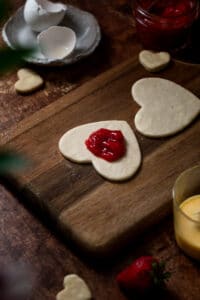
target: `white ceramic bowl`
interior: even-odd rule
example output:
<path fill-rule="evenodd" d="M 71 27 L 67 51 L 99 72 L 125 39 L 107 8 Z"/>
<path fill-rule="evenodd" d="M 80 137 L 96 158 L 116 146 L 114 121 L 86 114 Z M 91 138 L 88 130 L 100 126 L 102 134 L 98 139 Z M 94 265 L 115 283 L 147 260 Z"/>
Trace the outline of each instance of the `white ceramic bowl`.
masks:
<path fill-rule="evenodd" d="M 41 51 L 38 46 L 37 38 L 38 34 L 32 30 L 26 23 L 24 19 L 24 7 L 21 7 L 6 23 L 3 28 L 2 34 L 3 38 L 7 45 L 13 49 L 15 49 L 18 47 L 33 47 L 37 50 L 29 57 L 25 59 L 28 62 L 44 66 L 55 66 L 68 65 L 76 62 L 91 54 L 95 50 L 99 43 L 101 38 L 101 33 L 99 25 L 95 17 L 91 14 L 87 12 L 70 5 L 67 5 L 67 9 L 63 20 L 59 26 L 67 27 L 71 28 L 76 34 L 76 45 L 74 51 L 68 56 L 63 59 L 56 60 L 45 57 Z"/>

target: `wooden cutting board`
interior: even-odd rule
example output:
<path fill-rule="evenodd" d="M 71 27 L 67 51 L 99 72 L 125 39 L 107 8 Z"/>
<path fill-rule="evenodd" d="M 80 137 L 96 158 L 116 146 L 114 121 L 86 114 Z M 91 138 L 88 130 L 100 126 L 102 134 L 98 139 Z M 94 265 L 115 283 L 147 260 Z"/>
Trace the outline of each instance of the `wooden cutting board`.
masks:
<path fill-rule="evenodd" d="M 51 218 L 53 226 L 58 224 L 67 238 L 76 242 L 81 249 L 89 251 L 94 254 L 105 254 L 124 246 L 126 242 L 146 229 L 151 225 L 158 222 L 167 214 L 172 211 L 172 186 L 177 176 L 185 169 L 198 163 L 200 158 L 200 122 L 197 118 L 190 127 L 174 137 L 162 139 L 152 139 L 146 138 L 136 132 L 133 121 L 135 115 L 139 108 L 133 100 L 130 93 L 132 84 L 137 80 L 143 77 L 152 76 L 139 65 L 136 55 L 130 60 L 105 73 L 80 87 L 20 123 L 14 128 L 1 134 L 1 144 L 6 145 L 26 154 L 33 162 L 32 166 L 22 174 L 15 174 L 14 182 L 20 192 L 42 211 L 44 218 Z M 143 161 L 142 166 L 134 178 L 124 183 L 111 183 L 100 177 L 95 171 L 91 165 L 80 165 L 65 160 L 58 151 L 58 142 L 61 136 L 69 129 L 82 124 L 109 119 L 126 120 L 136 133 L 143 155 Z M 200 95 L 200 84 L 199 67 L 176 62 L 158 76 L 172 80 L 193 91 L 196 95 Z"/>

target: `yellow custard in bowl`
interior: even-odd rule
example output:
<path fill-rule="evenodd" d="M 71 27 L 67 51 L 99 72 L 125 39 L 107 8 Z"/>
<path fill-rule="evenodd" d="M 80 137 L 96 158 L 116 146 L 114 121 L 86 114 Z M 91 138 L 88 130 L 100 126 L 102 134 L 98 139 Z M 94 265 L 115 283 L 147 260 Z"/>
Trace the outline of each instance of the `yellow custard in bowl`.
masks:
<path fill-rule="evenodd" d="M 175 228 L 175 234 L 177 242 L 180 247 L 185 253 L 194 258 L 200 260 L 200 194 L 190 197 L 181 203 L 178 208 L 176 208 L 174 212 Z"/>

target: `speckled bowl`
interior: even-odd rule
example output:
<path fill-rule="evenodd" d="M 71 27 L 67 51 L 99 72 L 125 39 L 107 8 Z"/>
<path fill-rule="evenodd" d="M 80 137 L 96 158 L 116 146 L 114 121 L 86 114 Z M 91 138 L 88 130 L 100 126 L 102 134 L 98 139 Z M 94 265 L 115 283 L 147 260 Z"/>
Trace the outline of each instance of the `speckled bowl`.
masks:
<path fill-rule="evenodd" d="M 83 11 L 68 4 L 66 14 L 63 20 L 59 25 L 68 27 L 72 29 L 76 34 L 77 40 L 75 49 L 71 55 L 61 60 L 52 60 L 45 57 L 41 52 L 38 46 L 37 41 L 37 37 L 38 33 L 32 31 L 30 27 L 26 24 L 24 19 L 23 12 L 24 7 L 22 7 L 8 20 L 4 26 L 2 31 L 2 35 L 4 40 L 8 46 L 14 49 L 18 47 L 34 47 L 36 50 L 33 55 L 25 60 L 38 65 L 46 65 L 51 66 L 66 65 L 74 63 L 83 58 L 91 54 L 99 44 L 101 37 L 101 33 L 99 25 L 95 17 L 91 14 L 85 11 Z"/>

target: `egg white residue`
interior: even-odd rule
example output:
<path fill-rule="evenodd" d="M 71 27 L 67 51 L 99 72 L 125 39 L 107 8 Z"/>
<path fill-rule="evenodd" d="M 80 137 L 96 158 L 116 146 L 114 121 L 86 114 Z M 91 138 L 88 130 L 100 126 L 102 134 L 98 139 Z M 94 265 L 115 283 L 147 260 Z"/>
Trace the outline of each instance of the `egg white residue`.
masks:
<path fill-rule="evenodd" d="M 26 23 L 30 26 L 33 31 L 40 32 L 47 29 L 51 26 L 54 26 L 59 24 L 63 19 L 65 15 L 66 9 L 67 11 L 67 6 L 61 3 L 53 3 L 47 0 L 27 0 L 25 4 L 24 11 L 24 18 Z"/>

